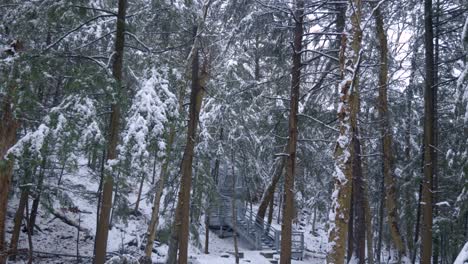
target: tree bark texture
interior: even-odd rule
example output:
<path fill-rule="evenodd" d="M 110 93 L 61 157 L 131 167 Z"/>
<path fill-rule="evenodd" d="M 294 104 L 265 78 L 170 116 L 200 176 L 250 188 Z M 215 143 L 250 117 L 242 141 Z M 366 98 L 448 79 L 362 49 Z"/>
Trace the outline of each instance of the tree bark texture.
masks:
<path fill-rule="evenodd" d="M 36 224 L 36 220 L 40 203 L 40 199 L 43 187 L 44 182 L 45 172 L 47 161 L 47 139 L 44 144 L 44 149 L 42 152 L 43 157 L 42 158 L 41 167 L 39 171 L 39 176 L 37 182 L 37 187 L 35 191 L 34 196 L 33 202 L 31 207 L 31 211 L 29 219 L 29 225 L 28 225 L 31 229 L 30 231 L 33 236 L 34 234 L 34 228 Z"/>
<path fill-rule="evenodd" d="M 17 248 L 20 234 L 22 221 L 23 221 L 25 208 L 28 201 L 29 195 L 29 190 L 26 188 L 22 190 L 18 207 L 14 217 L 14 225 L 12 235 L 11 237 L 10 250 L 9 254 L 11 255 L 10 260 L 14 261 L 16 260 Z"/>
<path fill-rule="evenodd" d="M 145 178 L 146 177 L 142 176 L 140 182 L 137 197 L 135 206 L 134 210 L 134 214 L 137 215 L 138 215 L 138 213 L 141 197 L 142 192 L 145 179 Z"/>
<path fill-rule="evenodd" d="M 354 147 L 353 156 L 353 183 L 352 192 L 354 204 L 353 206 L 354 210 L 354 221 L 353 229 L 354 227 L 353 238 L 353 249 L 352 251 L 357 260 L 357 263 L 364 264 L 366 259 L 366 226 L 365 203 L 365 199 L 364 195 L 365 191 L 365 183 L 363 179 L 361 157 L 361 148 L 359 140 L 356 135 L 353 139 L 353 149 Z"/>
<path fill-rule="evenodd" d="M 360 60 L 360 54 L 362 34 L 360 26 L 361 16 L 361 0 L 354 0 L 352 3 L 352 8 L 348 5 L 350 17 L 352 37 L 352 42 L 349 48 L 347 48 L 347 34 L 343 33 L 342 35 L 339 59 L 340 65 L 340 78 L 342 81 L 340 84 L 340 102 L 338 110 L 339 130 L 339 137 L 338 137 L 334 155 L 335 159 L 335 183 L 334 190 L 332 194 L 332 203 L 329 216 L 330 225 L 329 228 L 329 241 L 327 259 L 327 264 L 341 264 L 345 262 L 346 240 L 350 216 L 350 207 L 353 173 L 353 159 L 352 155 L 354 151 L 353 139 L 357 130 L 357 115 L 359 108 L 357 92 L 358 80 L 358 71 Z M 349 60 L 352 65 L 346 65 Z"/>
<path fill-rule="evenodd" d="M 13 170 L 14 161 L 5 157 L 7 152 L 16 142 L 16 136 L 19 126 L 19 122 L 14 115 L 13 101 L 12 96 L 16 90 L 16 86 L 11 86 L 3 100 L 2 107 L 2 115 L 0 125 L 0 264 L 5 264 L 7 259 L 7 246 L 5 240 L 5 226 L 7 210 L 8 198 L 10 187 Z"/>
<path fill-rule="evenodd" d="M 390 118 L 388 110 L 388 98 L 387 94 L 388 80 L 388 50 L 387 37 L 385 33 L 383 16 L 379 6 L 374 13 L 376 24 L 376 31 L 379 44 L 380 58 L 380 64 L 378 86 L 379 90 L 378 103 L 378 110 L 381 122 L 381 127 L 380 131 L 382 139 L 383 165 L 384 183 L 385 184 L 387 217 L 392 240 L 399 254 L 399 257 L 408 261 L 407 253 L 404 241 L 399 228 L 398 219 L 398 215 L 396 193 L 396 185 L 394 169 L 393 141 L 390 124 Z"/>
<path fill-rule="evenodd" d="M 280 264 L 287 264 L 291 263 L 292 229 L 292 222 L 294 215 L 294 180 L 296 168 L 296 164 L 297 130 L 297 117 L 300 92 L 301 57 L 303 30 L 304 8 L 304 0 L 297 0 L 296 3 L 295 22 L 293 46 L 292 66 L 291 75 L 290 111 L 289 116 L 289 126 L 288 155 L 286 163 L 286 172 L 284 184 L 284 204 L 281 234 L 281 245 Z"/>
<path fill-rule="evenodd" d="M 188 251 L 189 229 L 189 214 L 190 196 L 192 176 L 192 167 L 197 128 L 204 92 L 204 87 L 208 78 L 205 65 L 200 77 L 199 76 L 199 67 L 198 48 L 194 55 L 192 69 L 192 88 L 190 101 L 189 122 L 187 136 L 187 143 L 182 162 L 182 181 L 181 188 L 179 192 L 179 200 L 176 212 L 181 219 L 179 245 L 179 264 L 186 264 L 188 260 L 187 249 Z"/>
<path fill-rule="evenodd" d="M 276 187 L 283 173 L 285 163 L 285 158 L 281 157 L 277 158 L 277 162 L 273 177 L 264 194 L 261 202 L 257 212 L 257 219 L 259 223 L 263 222 L 264 217 L 265 217 L 268 206 L 273 199 Z"/>
<path fill-rule="evenodd" d="M 232 148 L 231 150 L 231 158 L 232 174 L 233 180 L 232 185 L 232 189 L 233 197 L 231 203 L 232 201 L 231 207 L 232 205 L 232 222 L 233 230 L 236 230 L 237 219 L 236 198 L 236 176 L 234 166 L 234 152 Z M 239 264 L 239 255 L 238 242 L 237 235 L 234 231 L 233 234 L 234 246 L 235 264 Z M 231 148 L 233 147 L 231 143 Z"/>
<path fill-rule="evenodd" d="M 168 168 L 169 164 L 175 137 L 176 129 L 175 122 L 170 125 L 165 156 L 164 161 L 161 167 L 159 179 L 153 203 L 152 214 L 150 222 L 148 226 L 147 235 L 147 243 L 145 247 L 145 256 L 147 259 L 151 259 L 152 250 L 154 242 L 159 221 L 160 202 L 164 189 L 165 182 L 168 174 Z M 185 94 L 185 87 L 181 86 L 178 95 L 179 99 L 178 112 L 181 113 L 183 112 L 183 98 Z"/>
<path fill-rule="evenodd" d="M 198 44 L 194 42 L 194 51 L 192 59 L 192 83 L 190 99 L 189 119 L 188 126 L 186 144 L 182 160 L 181 169 L 182 178 L 181 179 L 181 187 L 179 191 L 174 223 L 171 237 L 172 248 L 170 247 L 168 254 L 168 263 L 175 263 L 174 253 L 176 253 L 178 248 L 179 252 L 178 263 L 183 264 L 187 264 L 188 258 L 189 224 L 190 197 L 192 178 L 192 167 L 197 128 L 206 82 L 208 78 L 206 60 L 199 75 L 199 63 Z M 196 37 L 197 27 L 194 27 L 194 35 Z"/>
<path fill-rule="evenodd" d="M 106 167 L 103 182 L 103 187 L 101 203 L 99 215 L 99 222 L 96 234 L 96 250 L 94 262 L 96 264 L 102 264 L 106 261 L 107 242 L 109 227 L 110 214 L 112 206 L 113 186 L 114 182 L 112 173 L 112 169 L 108 162 L 117 159 L 117 145 L 119 140 L 120 106 L 118 101 L 114 101 L 111 106 L 111 112 L 109 128 L 109 136 L 107 144 L 107 155 L 106 160 L 108 168 Z M 115 49 L 113 57 L 112 72 L 114 78 L 116 82 L 117 96 L 119 96 L 122 88 L 123 62 L 125 35 L 125 21 L 127 5 L 127 0 L 119 0 L 118 4 L 117 25 L 115 45 Z"/>
<path fill-rule="evenodd" d="M 433 34 L 432 9 L 432 0 L 424 0 L 425 36 L 425 78 L 424 101 L 424 145 L 423 171 L 424 173 L 422 185 L 422 201 L 421 244 L 421 256 L 420 260 L 422 264 L 430 264 L 432 255 L 432 246 L 433 206 L 432 202 L 433 194 L 434 156 L 434 95 L 433 91 L 434 87 L 434 57 Z"/>
<path fill-rule="evenodd" d="M 148 226 L 147 235 L 147 243 L 145 247 L 145 257 L 151 258 L 152 251 L 157 229 L 159 223 L 159 219 L 160 203 L 164 188 L 165 181 L 167 176 L 167 172 L 170 159 L 169 157 L 172 150 L 172 146 L 174 141 L 175 135 L 175 126 L 171 125 L 168 137 L 168 142 L 166 151 L 166 155 L 163 163 L 161 167 L 160 175 L 159 179 L 157 183 L 157 187 L 153 203 L 152 213 L 150 222 Z"/>

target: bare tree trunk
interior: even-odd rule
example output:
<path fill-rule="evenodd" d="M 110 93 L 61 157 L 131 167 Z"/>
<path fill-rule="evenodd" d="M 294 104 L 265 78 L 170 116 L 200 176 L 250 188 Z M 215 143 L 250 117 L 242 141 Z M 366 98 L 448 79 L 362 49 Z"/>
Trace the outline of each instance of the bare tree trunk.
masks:
<path fill-rule="evenodd" d="M 175 136 L 175 126 L 176 125 L 172 124 L 169 131 L 167 148 L 166 151 L 166 155 L 163 163 L 161 167 L 160 175 L 159 179 L 157 183 L 157 187 L 153 203 L 152 214 L 150 222 L 148 226 L 147 235 L 147 243 L 145 247 L 145 256 L 150 259 L 151 257 L 154 242 L 156 235 L 157 228 L 159 223 L 159 217 L 160 203 L 164 188 L 165 181 L 167 176 L 167 172 L 170 159 L 170 153 L 172 152 L 172 148 Z"/>
<path fill-rule="evenodd" d="M 45 149 L 42 154 L 43 156 L 37 184 L 37 188 L 35 192 L 30 215 L 29 219 L 30 223 L 28 226 L 31 228 L 31 234 L 34 235 L 34 228 L 36 224 L 36 219 L 40 202 L 40 197 L 42 192 L 46 166 L 47 162 L 47 148 L 46 146 Z M 44 143 L 47 144 L 47 142 Z"/>
<path fill-rule="evenodd" d="M 78 223 L 77 232 L 76 249 L 77 263 L 79 263 L 82 261 L 80 260 L 79 247 L 80 233 L 81 215 L 79 211 L 77 212 L 78 216 Z"/>
<path fill-rule="evenodd" d="M 96 166 L 98 157 L 98 147 L 94 146 L 92 146 L 91 154 L 91 158 L 89 162 L 89 167 L 94 171 L 96 170 Z"/>
<path fill-rule="evenodd" d="M 279 192 L 279 198 L 278 209 L 277 220 L 277 224 L 279 224 L 281 220 L 281 214 L 283 207 L 283 197 L 282 192 L 283 194 L 282 189 L 284 188 L 280 187 Z"/>
<path fill-rule="evenodd" d="M 359 264 L 364 264 L 365 260 L 365 233 L 366 229 L 365 212 L 365 206 L 363 197 L 364 187 L 364 182 L 362 178 L 361 147 L 359 137 L 359 128 L 358 119 L 360 111 L 359 73 L 359 68 L 362 36 L 361 21 L 361 0 L 357 0 L 352 3 L 355 7 L 353 9 L 352 15 L 350 20 L 353 28 L 353 36 L 351 45 L 353 52 L 357 58 L 355 64 L 350 91 L 349 103 L 351 110 L 350 108 L 351 142 L 350 148 L 351 158 L 352 184 L 352 192 L 353 210 L 350 214 L 350 218 L 354 218 L 353 222 L 353 247 L 352 251 L 354 256 Z"/>
<path fill-rule="evenodd" d="M 5 240 L 5 226 L 8 204 L 8 198 L 13 171 L 14 161 L 12 157 L 6 157 L 7 152 L 16 142 L 16 135 L 21 123 L 16 117 L 14 108 L 15 102 L 13 97 L 16 92 L 17 86 L 13 84 L 8 84 L 1 103 L 1 107 L 0 134 L 0 264 L 5 264 L 7 260 L 7 247 Z M 17 39 L 11 47 L 12 54 L 7 55 L 15 56 L 16 53 L 20 52 L 23 48 L 22 42 Z M 9 80 L 15 77 L 13 76 L 8 76 Z M 13 74 L 14 66 L 13 64 L 11 71 Z"/>
<path fill-rule="evenodd" d="M 414 249 L 412 257 L 412 264 L 415 264 L 417 253 L 417 243 L 419 239 L 420 226 L 421 218 L 421 211 L 422 187 L 422 183 L 420 183 L 419 187 L 417 209 L 416 223 L 415 227 L 414 238 Z"/>
<path fill-rule="evenodd" d="M 172 151 L 173 146 L 176 132 L 175 123 L 172 123 L 170 126 L 168 135 L 166 151 L 164 161 L 161 167 L 159 180 L 157 184 L 157 187 L 153 203 L 152 214 L 150 222 L 148 226 L 147 235 L 147 243 L 145 247 L 145 256 L 147 260 L 150 260 L 157 229 L 159 223 L 159 219 L 160 203 L 161 199 L 164 189 L 165 182 L 168 174 L 168 168 Z M 178 107 L 179 113 L 183 113 L 183 99 L 185 92 L 185 87 L 181 85 L 178 96 L 179 103 Z M 155 158 L 155 164 L 156 162 L 156 156 Z"/>
<path fill-rule="evenodd" d="M 384 180 L 385 180 L 383 175 L 382 173 L 382 178 L 380 184 L 380 195 L 379 216 L 378 237 L 376 253 L 376 263 L 380 264 L 381 258 L 382 249 L 383 231 L 384 216 L 385 208 L 385 185 Z"/>
<path fill-rule="evenodd" d="M 112 207 L 113 186 L 114 182 L 112 172 L 112 168 L 106 168 L 104 173 L 102 199 L 100 209 L 99 223 L 96 234 L 96 249 L 94 263 L 97 264 L 103 264 L 106 259 L 110 212 Z M 125 36 L 125 21 L 127 5 L 127 0 L 119 0 L 118 4 L 117 25 L 115 47 L 115 51 L 113 57 L 112 73 L 117 85 L 117 96 L 121 95 L 120 91 L 122 88 L 122 75 L 124 48 Z M 120 104 L 116 101 L 111 104 L 111 113 L 109 131 L 109 138 L 107 144 L 107 153 L 106 162 L 117 159 L 117 146 L 119 138 L 120 108 Z"/>
<path fill-rule="evenodd" d="M 113 185 L 113 200 L 111 204 L 111 208 L 109 224 L 109 230 L 111 230 L 113 226 L 114 215 L 115 211 L 116 204 L 118 203 L 120 197 L 119 190 L 121 180 L 120 182 L 120 180 L 121 170 L 117 169 L 117 171 L 118 171 L 114 182 L 117 182 L 117 184 Z"/>
<path fill-rule="evenodd" d="M 139 187 L 139 189 L 136 202 L 134 210 L 134 214 L 137 215 L 138 215 L 139 206 L 141 198 L 142 191 L 144 183 L 145 177 L 143 176 L 142 175 Z"/>
<path fill-rule="evenodd" d="M 424 109 L 424 161 L 423 166 L 424 176 L 422 186 L 422 215 L 421 238 L 421 264 L 431 264 L 432 251 L 433 203 L 432 199 L 433 191 L 434 159 L 434 100 L 434 94 L 433 90 L 434 84 L 434 58 L 433 35 L 432 10 L 432 0 L 424 0 L 425 34 L 425 76 Z"/>
<path fill-rule="evenodd" d="M 205 216 L 205 237 L 204 252 L 205 254 L 209 254 L 209 233 L 210 217 L 210 213 L 209 208 Z"/>
<path fill-rule="evenodd" d="M 353 244 L 353 255 L 358 259 L 357 263 L 364 264 L 366 258 L 365 254 L 366 250 L 366 228 L 365 205 L 364 193 L 365 191 L 365 184 L 363 179 L 361 163 L 361 157 L 360 142 L 356 135 L 353 141 L 354 148 L 353 167 L 353 178 L 354 176 L 353 188 L 354 214 L 354 221 Z"/>
<path fill-rule="evenodd" d="M 199 65 L 198 44 L 194 43 L 192 62 L 192 83 L 190 101 L 189 119 L 188 126 L 186 144 L 182 160 L 181 169 L 182 178 L 179 192 L 175 218 L 173 225 L 173 229 L 171 233 L 167 263 L 175 263 L 175 256 L 178 248 L 179 252 L 178 264 L 186 264 L 188 260 L 188 255 L 189 225 L 189 216 L 190 194 L 192 179 L 192 168 L 197 126 L 204 93 L 204 87 L 208 78 L 207 71 L 207 61 L 204 62 L 201 74 L 199 78 Z M 197 28 L 195 25 L 194 30 L 194 36 L 196 36 Z"/>
<path fill-rule="evenodd" d="M 155 147 L 154 154 L 154 158 L 152 172 L 152 176 L 151 183 L 152 185 L 155 184 L 156 170 L 156 165 L 158 161 L 158 151 Z"/>
<path fill-rule="evenodd" d="M 289 113 L 289 132 L 286 173 L 284 184 L 284 205 L 281 233 L 281 247 L 280 264 L 287 264 L 291 263 L 292 232 L 292 222 L 294 215 L 294 181 L 296 169 L 296 158 L 297 136 L 298 132 L 297 125 L 297 117 L 300 92 L 301 57 L 303 30 L 304 8 L 304 0 L 297 0 L 296 2 L 295 21 L 293 47 L 291 78 L 290 106 Z"/>
<path fill-rule="evenodd" d="M 274 196 L 270 201 L 268 214 L 267 223 L 267 227 L 266 232 L 269 232 L 269 230 L 271 226 L 273 216 L 274 206 Z"/>
<path fill-rule="evenodd" d="M 205 215 L 205 228 L 206 226 L 205 233 L 205 246 L 204 250 L 205 254 L 209 254 L 209 233 L 211 206 L 210 206 L 207 211 Z M 219 173 L 219 168 L 220 164 L 219 155 L 217 155 L 214 168 L 212 172 L 212 175 L 215 186 L 216 189 L 218 185 Z M 223 139 L 224 130 L 223 127 L 220 127 L 219 132 L 219 140 L 218 144 L 220 145 Z M 209 201 L 210 203 L 213 201 Z"/>
<path fill-rule="evenodd" d="M 349 219 L 348 224 L 347 245 L 346 263 L 350 262 L 353 255 L 354 245 L 354 219 L 355 221 L 354 213 L 355 209 L 354 208 L 355 203 L 354 200 L 355 200 L 354 193 L 354 176 L 353 178 L 351 188 L 350 198 L 349 205 Z"/>
<path fill-rule="evenodd" d="M 97 192 L 97 201 L 96 220 L 96 233 L 99 228 L 99 220 L 100 210 L 102 195 L 102 191 L 104 175 L 105 163 L 106 155 L 105 151 L 103 151 L 101 159 L 100 177 L 99 186 Z M 96 243 L 94 243 L 93 252 L 93 257 L 96 253 Z"/>
<path fill-rule="evenodd" d="M 381 125 L 381 129 L 383 160 L 383 169 L 386 198 L 386 205 L 389 228 L 391 237 L 395 246 L 398 251 L 400 259 L 404 259 L 405 263 L 408 259 L 405 244 L 398 225 L 398 217 L 396 193 L 396 186 L 394 168 L 394 158 L 392 149 L 393 143 L 390 124 L 390 119 L 388 111 L 387 86 L 388 86 L 388 50 L 387 37 L 384 28 L 384 20 L 379 6 L 374 13 L 376 24 L 377 37 L 379 41 L 380 59 L 379 81 L 378 82 L 379 87 L 378 108 L 380 118 L 382 123 Z"/>
<path fill-rule="evenodd" d="M 28 203 L 29 194 L 29 190 L 26 186 L 21 192 L 20 200 L 19 203 L 18 208 L 15 214 L 14 221 L 14 226 L 11 238 L 10 249 L 11 260 L 14 261 L 16 260 L 17 248 L 21 229 L 21 225 L 23 221 L 26 204 Z"/>
<path fill-rule="evenodd" d="M 281 157 L 278 157 L 276 166 L 273 177 L 264 194 L 261 202 L 257 212 L 257 221 L 261 223 L 263 220 L 265 216 L 268 206 L 273 199 L 276 187 L 283 173 L 285 162 L 285 158 Z"/>
<path fill-rule="evenodd" d="M 187 249 L 188 251 L 189 229 L 189 215 L 190 195 L 192 175 L 192 165 L 194 152 L 196 133 L 204 92 L 204 88 L 208 77 L 206 72 L 207 68 L 206 62 L 205 60 L 200 79 L 199 76 L 199 69 L 198 48 L 194 54 L 192 73 L 192 88 L 189 117 L 189 124 L 187 136 L 187 142 L 182 163 L 182 181 L 181 188 L 179 193 L 178 210 L 177 210 L 181 220 L 179 246 L 179 264 L 185 264 L 188 260 Z"/>
<path fill-rule="evenodd" d="M 33 256 L 33 250 L 32 233 L 32 229 L 30 225 L 31 221 L 30 222 L 29 205 L 28 199 L 26 199 L 26 215 L 27 217 L 25 223 L 26 221 L 28 239 L 29 253 L 28 251 L 29 255 L 28 264 L 32 264 Z"/>
<path fill-rule="evenodd" d="M 106 169 L 103 181 L 103 186 L 100 210 L 98 227 L 96 237 L 96 249 L 95 264 L 102 264 L 106 261 L 107 242 L 110 220 L 110 214 L 112 207 L 113 186 L 114 182 L 112 174 L 110 168 L 106 168 Z M 111 144 L 109 143 L 107 160 L 111 160 L 116 158 L 116 151 L 118 123 L 118 116 L 120 116 L 120 111 L 119 106 L 113 105 L 111 127 L 111 140 L 114 141 L 113 137 L 115 136 L 115 146 L 112 150 Z"/>
<path fill-rule="evenodd" d="M 234 246 L 235 264 L 239 264 L 239 256 L 238 247 L 237 234 L 235 233 L 237 221 L 236 196 L 236 187 L 235 189 L 236 183 L 236 176 L 234 168 L 234 153 L 233 149 L 231 149 L 231 162 L 233 179 L 232 188 L 233 197 L 232 202 L 232 216 L 233 234 Z M 232 144 L 231 143 L 231 148 L 232 148 Z"/>
<path fill-rule="evenodd" d="M 367 259 L 369 264 L 374 264 L 373 241 L 372 217 L 369 199 L 369 175 L 368 162 L 366 156 L 367 150 L 366 145 L 364 139 L 361 143 L 362 148 L 361 152 L 362 160 L 362 171 L 363 185 L 364 183 L 363 190 L 364 207 L 365 213 L 366 230 L 367 252 Z M 366 119 L 368 119 L 368 114 L 369 112 L 367 108 L 366 115 Z M 363 135 L 364 133 L 363 129 L 362 131 Z"/>
<path fill-rule="evenodd" d="M 317 205 L 314 205 L 313 217 L 312 226 L 312 234 L 315 236 L 317 236 L 316 230 L 316 226 L 317 210 Z"/>
<path fill-rule="evenodd" d="M 354 0 L 352 3 L 353 8 L 348 7 L 351 11 L 350 21 L 352 26 L 352 40 L 351 47 L 352 51 L 347 51 L 347 36 L 343 33 L 339 58 L 340 62 L 340 77 L 343 80 L 340 85 L 340 99 L 341 103 L 338 112 L 338 117 L 340 124 L 340 132 L 335 149 L 335 184 L 334 191 L 332 195 L 332 202 L 330 215 L 329 240 L 330 247 L 328 250 L 327 263 L 332 264 L 342 263 L 345 261 L 346 237 L 348 233 L 348 222 L 350 218 L 350 205 L 353 174 L 353 158 L 355 154 L 354 145 L 357 138 L 357 115 L 359 111 L 359 95 L 358 91 L 359 75 L 358 73 L 360 61 L 361 44 L 362 34 L 360 26 L 361 18 L 361 0 Z M 351 60 L 352 65 L 345 65 L 347 60 Z M 344 68 L 352 68 L 352 74 Z"/>
<path fill-rule="evenodd" d="M 438 127 L 438 100 L 439 78 L 438 74 L 439 70 L 439 36 L 440 32 L 439 28 L 440 16 L 440 0 L 436 0 L 435 29 L 434 52 L 433 85 L 434 85 L 432 90 L 433 96 L 433 156 L 432 160 L 433 168 L 433 180 L 432 191 L 433 199 L 432 204 L 437 204 L 438 200 L 439 179 L 438 164 L 438 151 L 437 151 L 439 142 Z M 433 227 L 433 256 L 432 263 L 437 264 L 439 260 L 440 242 L 440 228 L 438 224 Z M 433 206 L 433 217 L 437 218 L 439 213 L 437 206 Z"/>
<path fill-rule="evenodd" d="M 0 264 L 5 264 L 7 259 L 7 246 L 5 242 L 5 224 L 7 211 L 8 197 L 13 170 L 14 161 L 5 157 L 7 152 L 16 142 L 16 133 L 19 126 L 19 121 L 15 118 L 14 113 L 13 104 L 11 96 L 17 88 L 11 87 L 3 99 L 2 110 L 2 115 L 0 125 Z"/>
<path fill-rule="evenodd" d="M 367 227 L 366 230 L 367 250 L 367 256 L 368 262 L 369 264 L 373 264 L 374 262 L 373 242 L 372 221 L 372 215 L 371 211 L 368 196 L 369 198 L 367 185 L 366 183 L 365 194 L 364 193 L 365 198 L 365 205 L 366 223 Z"/>
<path fill-rule="evenodd" d="M 64 173 L 66 162 L 66 158 L 63 162 L 60 172 L 59 177 L 57 182 L 57 186 L 60 186 L 61 184 L 62 178 Z"/>
<path fill-rule="evenodd" d="M 411 160 L 411 139 L 412 117 L 412 106 L 413 92 L 416 88 L 415 81 L 415 76 L 417 69 L 417 60 L 418 44 L 416 39 L 412 45 L 411 71 L 409 83 L 406 89 L 406 114 L 405 141 L 405 147 L 404 151 L 406 160 L 409 161 Z M 407 221 L 406 230 L 407 242 L 409 255 L 412 261 L 413 257 L 413 252 L 415 252 L 415 245 L 413 244 L 414 230 L 414 221 Z M 405 206 L 405 215 L 411 215 L 414 208 L 410 202 L 410 197 L 413 196 L 413 188 L 406 188 L 405 196 L 408 202 Z M 413 14 L 413 20 L 416 27 L 417 24 L 417 13 Z M 408 176 L 408 182 L 410 179 L 411 175 Z M 417 207 L 419 211 L 419 202 Z"/>
<path fill-rule="evenodd" d="M 198 222 L 199 218 L 200 212 L 199 206 L 201 206 L 201 195 L 198 187 L 199 169 L 199 159 L 196 159 L 194 166 L 194 171 L 192 179 L 193 190 L 192 195 L 190 199 L 189 218 L 191 224 L 195 222 Z M 194 141 L 198 142 L 198 138 Z"/>

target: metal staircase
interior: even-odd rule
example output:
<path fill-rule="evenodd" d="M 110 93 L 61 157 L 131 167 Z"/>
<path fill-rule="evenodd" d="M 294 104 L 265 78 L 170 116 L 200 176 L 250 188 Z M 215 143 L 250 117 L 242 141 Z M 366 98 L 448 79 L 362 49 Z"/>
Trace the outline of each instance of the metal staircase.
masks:
<path fill-rule="evenodd" d="M 218 191 L 218 196 L 213 203 L 210 212 L 210 228 L 218 233 L 218 236 L 225 237 L 231 234 L 236 236 L 236 234 L 247 242 L 253 250 L 261 250 L 268 249 L 280 252 L 281 231 L 270 226 L 262 219 L 257 219 L 257 215 L 251 209 L 246 209 L 244 205 L 238 197 L 235 197 L 237 215 L 235 224 L 232 215 L 232 205 L 233 193 L 225 190 L 224 194 Z M 304 251 L 304 237 L 303 232 L 292 232 L 292 258 L 298 259 L 302 259 Z"/>

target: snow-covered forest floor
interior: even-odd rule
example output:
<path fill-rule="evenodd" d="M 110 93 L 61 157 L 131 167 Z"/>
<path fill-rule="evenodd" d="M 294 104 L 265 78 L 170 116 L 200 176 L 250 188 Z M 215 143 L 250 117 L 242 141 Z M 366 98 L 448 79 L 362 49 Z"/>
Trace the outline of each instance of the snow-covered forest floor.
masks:
<path fill-rule="evenodd" d="M 78 169 L 64 173 L 60 191 L 66 194 L 63 199 L 69 199 L 66 203 L 79 208 L 80 214 L 56 202 L 52 211 L 41 205 L 36 225 L 35 233 L 32 237 L 32 243 L 34 254 L 34 263 L 78 263 L 77 254 L 77 241 L 78 231 L 76 226 L 80 226 L 78 250 L 80 258 L 80 263 L 92 263 L 94 239 L 96 228 L 96 211 L 97 199 L 95 195 L 99 185 L 97 177 L 92 175 L 92 170 L 88 169 L 86 160 L 81 159 L 78 165 Z M 114 220 L 113 227 L 110 231 L 107 245 L 109 256 L 129 255 L 137 258 L 143 255 L 144 238 L 151 212 L 152 201 L 145 194 L 151 191 L 152 186 L 151 182 L 145 182 L 143 189 L 143 198 L 140 204 L 140 216 L 131 215 L 124 220 Z M 189 255 L 193 262 L 201 264 L 228 263 L 234 263 L 234 243 L 232 237 L 222 239 L 210 230 L 209 254 L 205 254 L 200 246 L 204 244 L 204 226 L 198 226 L 200 237 L 198 243 L 192 238 L 189 249 Z M 293 260 L 293 263 L 322 263 L 325 257 L 326 233 L 323 226 L 317 222 L 317 230 L 312 235 L 311 224 L 297 224 L 293 227 L 304 232 L 304 236 L 306 249 L 303 261 Z M 272 250 L 251 250 L 245 242 L 239 239 L 239 250 L 243 255 L 241 263 L 267 264 L 271 262 L 259 253 L 268 252 Z M 27 263 L 27 253 L 29 249 L 28 235 L 23 226 L 18 247 L 23 254 L 14 261 L 8 263 Z M 15 210 L 18 206 L 19 194 L 15 194 L 9 205 L 7 227 L 7 236 L 11 235 Z M 167 244 L 157 242 L 154 248 L 156 252 L 152 256 L 154 263 L 163 263 L 168 249 Z M 135 204 L 137 197 L 138 185 L 135 181 L 132 190 L 127 197 L 130 206 Z M 56 186 L 50 184 L 45 187 L 47 191 L 53 193 Z M 162 217 L 159 228 L 167 228 L 167 222 Z M 281 227 L 274 217 L 272 225 L 277 229 Z M 75 226 L 65 223 L 63 219 L 71 221 Z M 278 258 L 277 253 L 272 258 Z"/>
<path fill-rule="evenodd" d="M 210 264 L 238 262 L 237 247 L 242 255 L 240 263 L 289 263 L 292 257 L 294 263 L 411 263 L 468 264 L 468 43 L 468 0 L 331 1 L 279 0 L 65 0 L 1 0 L 0 9 L 0 264 L 29 263 L 151 264 L 157 263 Z"/>

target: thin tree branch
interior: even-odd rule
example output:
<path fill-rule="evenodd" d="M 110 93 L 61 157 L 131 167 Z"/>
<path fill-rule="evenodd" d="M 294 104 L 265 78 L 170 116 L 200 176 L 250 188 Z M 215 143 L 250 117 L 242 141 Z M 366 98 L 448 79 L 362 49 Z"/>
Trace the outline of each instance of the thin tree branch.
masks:
<path fill-rule="evenodd" d="M 101 18 L 108 17 L 114 17 L 114 15 L 99 15 L 88 20 L 71 30 L 66 33 L 60 37 L 52 43 L 45 48 L 42 52 L 43 53 L 47 52 L 50 49 L 56 45 L 68 36 L 73 33 L 79 30 L 86 25 L 92 22 Z"/>

